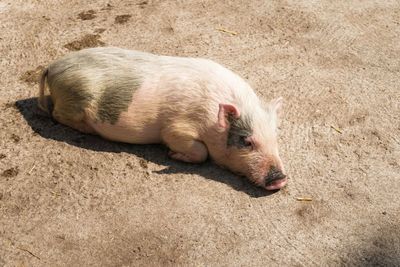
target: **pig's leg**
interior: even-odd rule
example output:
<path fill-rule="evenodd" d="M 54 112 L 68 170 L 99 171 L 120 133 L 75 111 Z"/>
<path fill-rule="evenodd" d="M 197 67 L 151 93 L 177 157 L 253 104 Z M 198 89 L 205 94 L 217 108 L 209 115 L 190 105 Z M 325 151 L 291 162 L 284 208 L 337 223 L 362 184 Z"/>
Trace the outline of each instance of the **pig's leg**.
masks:
<path fill-rule="evenodd" d="M 185 142 L 177 145 L 173 144 L 172 146 L 167 144 L 170 149 L 171 149 L 168 154 L 173 159 L 182 161 L 190 163 L 200 163 L 206 160 L 208 155 L 208 152 L 204 144 L 198 141 L 193 140 L 192 142 Z M 176 152 L 179 151 L 181 152 Z"/>
<path fill-rule="evenodd" d="M 191 163 L 200 163 L 206 160 L 208 155 L 208 151 L 205 145 L 201 142 L 196 140 L 190 136 L 184 133 L 180 134 L 170 132 L 168 133 L 163 132 L 163 139 L 166 144 L 170 149 L 169 156 L 173 159 Z"/>
<path fill-rule="evenodd" d="M 79 131 L 84 133 L 91 134 L 95 134 L 95 133 L 94 129 L 85 122 L 84 117 L 85 119 L 85 115 L 84 113 L 80 114 L 77 114 L 73 117 L 65 115 L 65 112 L 61 112 L 57 109 L 55 108 L 52 114 L 53 118 L 62 124 L 63 124 Z"/>

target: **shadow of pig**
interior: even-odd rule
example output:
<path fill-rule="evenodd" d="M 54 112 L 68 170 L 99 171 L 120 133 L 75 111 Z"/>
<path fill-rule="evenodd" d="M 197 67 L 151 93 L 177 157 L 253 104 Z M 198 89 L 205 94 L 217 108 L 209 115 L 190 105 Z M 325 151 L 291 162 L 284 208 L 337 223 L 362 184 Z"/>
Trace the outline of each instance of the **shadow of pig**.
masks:
<path fill-rule="evenodd" d="M 27 98 L 29 99 L 18 100 L 15 104 L 17 108 L 34 132 L 45 138 L 61 141 L 71 145 L 90 150 L 97 151 L 117 153 L 126 152 L 160 165 L 168 166 L 166 169 L 154 172 L 160 174 L 171 174 L 180 173 L 201 175 L 202 177 L 226 184 L 234 189 L 245 193 L 252 197 L 260 197 L 269 196 L 277 191 L 270 191 L 257 187 L 245 178 L 236 175 L 219 167 L 210 160 L 200 164 L 192 164 L 175 161 L 167 157 L 167 148 L 162 145 L 140 145 L 112 142 L 95 135 L 86 135 L 59 123 L 49 117 L 44 115 L 38 108 L 37 103 L 37 98 Z"/>

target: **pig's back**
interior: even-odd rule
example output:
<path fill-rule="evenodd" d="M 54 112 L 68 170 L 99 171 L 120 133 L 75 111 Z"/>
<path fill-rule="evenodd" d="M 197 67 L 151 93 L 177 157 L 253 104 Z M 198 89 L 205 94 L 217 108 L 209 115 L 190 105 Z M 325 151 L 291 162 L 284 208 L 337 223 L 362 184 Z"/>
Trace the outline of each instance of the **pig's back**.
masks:
<path fill-rule="evenodd" d="M 160 85 L 158 90 L 170 90 L 175 88 L 168 88 L 163 84 L 167 84 L 173 87 L 191 86 L 191 93 L 198 94 L 202 94 L 206 90 L 211 91 L 208 93 L 227 94 L 226 90 L 239 90 L 246 85 L 241 78 L 229 70 L 211 60 L 196 58 L 161 56 L 143 52 L 112 47 L 102 47 L 86 49 L 68 54 L 59 60 L 52 63 L 48 68 L 48 82 L 51 89 L 56 87 L 62 90 L 88 91 L 95 97 L 106 90 L 111 91 L 119 90 L 126 91 L 130 88 L 137 89 L 142 84 L 151 80 L 154 84 Z M 181 93 L 172 91 L 171 93 Z"/>

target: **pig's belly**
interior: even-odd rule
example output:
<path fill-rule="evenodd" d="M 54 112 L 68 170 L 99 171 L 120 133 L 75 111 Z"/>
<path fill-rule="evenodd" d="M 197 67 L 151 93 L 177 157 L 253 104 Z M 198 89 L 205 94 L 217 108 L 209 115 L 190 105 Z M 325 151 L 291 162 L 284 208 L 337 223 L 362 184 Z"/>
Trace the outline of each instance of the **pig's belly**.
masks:
<path fill-rule="evenodd" d="M 122 113 L 119 118 L 117 122 L 113 124 L 106 122 L 95 121 L 90 119 L 86 121 L 96 133 L 106 139 L 114 141 L 137 144 L 144 144 L 159 143 L 161 142 L 160 131 L 160 127 L 156 122 L 151 123 L 139 119 L 126 113 Z"/>

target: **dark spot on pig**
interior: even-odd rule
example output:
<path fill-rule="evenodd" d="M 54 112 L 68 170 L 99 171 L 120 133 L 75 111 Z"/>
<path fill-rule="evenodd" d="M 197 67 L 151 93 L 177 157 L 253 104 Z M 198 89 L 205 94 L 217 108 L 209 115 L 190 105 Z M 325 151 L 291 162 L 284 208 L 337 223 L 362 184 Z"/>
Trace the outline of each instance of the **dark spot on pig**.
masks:
<path fill-rule="evenodd" d="M 123 24 L 127 22 L 132 16 L 133 15 L 129 15 L 128 14 L 124 15 L 119 15 L 115 17 L 115 23 L 118 24 Z"/>
<path fill-rule="evenodd" d="M 104 46 L 105 44 L 103 41 L 99 40 L 101 36 L 98 34 L 85 34 L 81 39 L 73 41 L 63 46 L 66 48 L 72 51 L 75 51 L 80 50 L 86 48 L 93 47 Z"/>
<path fill-rule="evenodd" d="M 2 159 L 6 158 L 6 155 L 4 154 L 0 154 L 0 159 Z"/>
<path fill-rule="evenodd" d="M 62 92 L 69 92 L 63 96 L 65 103 L 61 108 L 53 110 L 52 115 L 53 119 L 61 118 L 67 120 L 73 120 L 75 116 L 82 113 L 84 108 L 86 108 L 89 102 L 93 100 L 94 96 L 85 86 L 87 85 L 79 79 L 70 79 L 71 75 L 77 68 L 77 66 L 81 67 L 85 67 L 85 64 L 95 64 L 86 57 L 82 55 L 76 60 L 77 57 L 67 57 L 66 59 L 54 62 L 49 67 L 49 73 L 47 77 L 49 88 L 57 88 Z M 52 109 L 51 104 L 49 109 Z"/>
<path fill-rule="evenodd" d="M 246 146 L 245 138 L 251 136 L 252 134 L 251 119 L 246 116 L 243 116 L 243 115 L 238 118 L 234 118 L 231 114 L 228 118 L 228 119 L 230 126 L 229 130 L 228 135 L 227 145 L 236 147 L 240 149 L 245 148 Z"/>
<path fill-rule="evenodd" d="M 39 66 L 35 68 L 36 69 L 26 71 L 22 76 L 21 74 L 20 80 L 21 80 L 27 83 L 32 84 L 39 83 L 39 79 L 41 74 L 44 69 L 44 67 L 43 66 Z"/>
<path fill-rule="evenodd" d="M 96 119 L 113 124 L 117 122 L 121 112 L 126 111 L 131 103 L 133 93 L 139 86 L 141 82 L 134 69 L 125 67 L 119 63 L 121 61 L 105 61 L 103 57 L 82 51 L 67 56 L 62 60 L 56 61 L 49 66 L 48 84 L 50 88 L 57 88 L 61 91 L 68 91 L 64 98 L 67 97 L 68 99 L 63 106 L 62 109 L 58 109 L 58 115 L 66 119 L 75 119 L 70 117 L 71 115 L 75 116 L 81 114 L 90 103 L 97 107 Z M 87 76 L 77 79 L 70 79 L 71 75 L 81 72 L 82 69 L 86 69 L 97 70 L 102 76 L 102 84 L 97 88 L 98 92 L 95 96 L 91 87 L 91 77 Z M 123 56 L 116 53 L 115 57 Z"/>
<path fill-rule="evenodd" d="M 99 34 L 104 32 L 105 31 L 107 30 L 104 28 L 98 28 L 97 30 L 96 28 L 94 32 L 96 33 L 100 33 Z"/>
<path fill-rule="evenodd" d="M 8 169 L 2 172 L 2 176 L 8 178 L 14 177 L 18 175 L 19 171 L 17 167 L 13 167 L 13 168 Z"/>
<path fill-rule="evenodd" d="M 98 118 L 103 122 L 109 122 L 114 125 L 117 122 L 120 115 L 123 111 L 127 111 L 132 99 L 133 92 L 140 86 L 139 80 L 132 76 L 129 76 L 109 84 L 109 86 L 104 91 L 101 95 L 98 101 Z"/>
<path fill-rule="evenodd" d="M 21 138 L 17 135 L 16 134 L 12 134 L 11 137 L 12 140 L 16 143 L 20 142 Z"/>
<path fill-rule="evenodd" d="M 87 10 L 89 11 L 84 11 L 78 14 L 78 18 L 82 20 L 91 20 L 95 18 L 96 16 L 96 12 L 93 10 Z"/>

